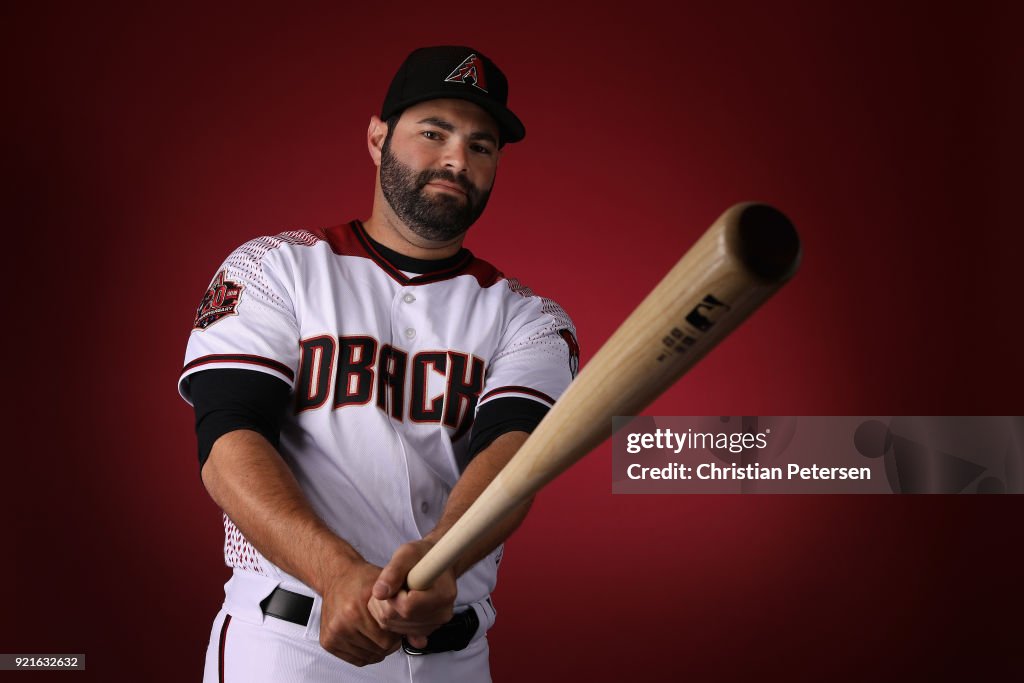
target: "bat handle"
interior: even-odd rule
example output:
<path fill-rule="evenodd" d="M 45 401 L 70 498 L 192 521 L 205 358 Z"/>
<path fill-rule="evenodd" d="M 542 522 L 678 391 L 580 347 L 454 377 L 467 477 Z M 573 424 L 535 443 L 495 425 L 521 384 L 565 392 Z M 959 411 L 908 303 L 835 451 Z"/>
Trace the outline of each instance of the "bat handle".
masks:
<path fill-rule="evenodd" d="M 443 537 L 410 571 L 405 582 L 410 590 L 428 590 L 442 573 L 454 564 L 458 558 L 441 546 L 445 538 Z"/>
<path fill-rule="evenodd" d="M 454 565 L 465 549 L 485 536 L 488 531 L 509 512 L 530 496 L 530 491 L 514 491 L 504 485 L 510 467 L 515 468 L 510 463 L 479 496 L 476 501 L 409 572 L 406 582 L 411 590 L 426 590 L 449 568 Z"/>

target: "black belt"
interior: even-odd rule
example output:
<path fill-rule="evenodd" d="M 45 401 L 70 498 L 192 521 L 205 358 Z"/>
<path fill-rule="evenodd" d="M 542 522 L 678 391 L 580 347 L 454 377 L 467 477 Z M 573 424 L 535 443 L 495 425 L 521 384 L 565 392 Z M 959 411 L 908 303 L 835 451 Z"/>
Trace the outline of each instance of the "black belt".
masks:
<path fill-rule="evenodd" d="M 314 601 L 312 597 L 307 596 L 286 590 L 279 587 L 260 603 L 264 615 L 270 616 L 303 626 L 308 625 Z"/>
<path fill-rule="evenodd" d="M 479 627 L 479 617 L 471 606 L 462 612 L 455 614 L 452 619 L 429 635 L 427 646 L 421 649 L 412 646 L 403 638 L 403 650 L 410 655 L 418 655 L 461 650 L 468 646 Z M 314 601 L 313 598 L 278 587 L 265 599 L 260 604 L 264 615 L 270 616 L 302 626 L 308 625 Z"/>

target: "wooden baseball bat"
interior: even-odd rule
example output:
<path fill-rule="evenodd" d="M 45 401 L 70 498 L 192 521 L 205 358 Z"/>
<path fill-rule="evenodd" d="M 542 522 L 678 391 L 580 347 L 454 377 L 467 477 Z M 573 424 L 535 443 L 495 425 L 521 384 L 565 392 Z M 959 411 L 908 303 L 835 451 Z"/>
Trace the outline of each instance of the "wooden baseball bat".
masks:
<path fill-rule="evenodd" d="M 588 363 L 511 460 L 456 523 L 407 575 L 409 588 L 425 590 L 497 521 L 523 502 L 611 435 L 613 416 L 637 415 L 796 273 L 801 251 L 798 234 L 784 214 L 766 204 L 742 203 L 729 208 L 666 275 Z"/>

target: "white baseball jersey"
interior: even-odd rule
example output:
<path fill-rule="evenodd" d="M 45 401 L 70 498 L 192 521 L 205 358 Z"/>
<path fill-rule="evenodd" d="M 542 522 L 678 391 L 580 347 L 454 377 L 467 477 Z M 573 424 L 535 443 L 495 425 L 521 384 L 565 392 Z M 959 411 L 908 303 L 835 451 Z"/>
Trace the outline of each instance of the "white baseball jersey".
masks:
<path fill-rule="evenodd" d="M 562 309 L 464 250 L 441 271 L 420 273 L 401 270 L 383 256 L 358 221 L 339 226 L 254 239 L 233 252 L 219 269 L 201 305 L 188 344 L 179 392 L 190 403 L 188 376 L 211 368 L 241 368 L 271 374 L 292 386 L 293 404 L 282 425 L 280 451 L 318 515 L 370 563 L 384 566 L 400 544 L 421 538 L 434 527 L 467 460 L 470 430 L 478 407 L 512 396 L 551 405 L 569 385 L 578 362 L 574 327 Z M 225 561 L 229 566 L 298 584 L 260 554 L 225 515 Z M 459 579 L 457 606 L 484 599 L 494 589 L 500 547 Z"/>

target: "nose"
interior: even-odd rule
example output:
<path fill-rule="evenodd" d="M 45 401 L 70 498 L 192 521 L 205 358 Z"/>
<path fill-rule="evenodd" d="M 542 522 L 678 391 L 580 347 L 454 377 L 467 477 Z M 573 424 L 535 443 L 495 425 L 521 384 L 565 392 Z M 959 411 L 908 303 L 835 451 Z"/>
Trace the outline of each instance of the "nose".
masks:
<path fill-rule="evenodd" d="M 451 170 L 455 174 L 467 172 L 467 154 L 465 146 L 458 141 L 452 140 L 445 148 L 443 159 L 444 168 Z"/>

